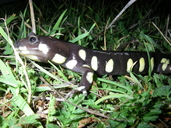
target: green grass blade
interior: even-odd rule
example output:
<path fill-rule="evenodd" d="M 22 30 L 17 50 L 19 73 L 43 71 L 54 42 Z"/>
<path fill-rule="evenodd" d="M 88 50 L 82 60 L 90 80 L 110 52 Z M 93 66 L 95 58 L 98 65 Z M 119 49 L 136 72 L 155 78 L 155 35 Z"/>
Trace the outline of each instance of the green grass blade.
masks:
<path fill-rule="evenodd" d="M 128 95 L 124 94 L 120 94 L 116 93 L 117 94 L 113 94 L 106 96 L 105 96 L 99 99 L 95 102 L 95 104 L 99 104 L 99 103 L 104 101 L 105 100 L 115 98 L 123 98 L 123 97 L 131 99 L 132 97 Z"/>
<path fill-rule="evenodd" d="M 129 94 L 132 94 L 132 90 L 127 86 L 125 86 L 119 83 L 113 81 L 107 80 L 101 78 L 97 78 L 97 80 L 110 84 L 112 84 L 112 85 L 120 87 L 126 90 L 126 92 L 127 90 Z"/>
<path fill-rule="evenodd" d="M 136 76 L 132 74 L 134 73 L 130 72 L 130 75 L 133 80 L 133 82 L 134 82 L 139 86 L 142 88 L 142 86 L 138 79 L 135 77 Z"/>
<path fill-rule="evenodd" d="M 58 72 L 61 77 L 62 75 L 62 77 L 65 81 L 69 81 L 65 75 L 64 73 L 63 75 L 63 72 L 57 68 L 54 64 L 49 61 L 49 62 Z"/>
<path fill-rule="evenodd" d="M 57 31 L 59 27 L 62 23 L 63 22 L 67 19 L 64 19 L 62 22 L 62 18 L 63 19 L 65 14 L 67 10 L 65 10 L 60 16 L 58 20 L 54 26 L 51 33 L 49 34 L 52 35 L 56 33 L 56 29 Z"/>
<path fill-rule="evenodd" d="M 32 115 L 35 113 L 33 111 L 28 104 L 23 98 L 21 95 L 16 96 L 13 100 L 12 98 L 12 102 L 16 105 L 28 116 Z"/>
<path fill-rule="evenodd" d="M 106 90 L 111 91 L 117 93 L 127 94 L 123 91 L 115 89 L 103 88 L 97 88 L 101 90 Z"/>
<path fill-rule="evenodd" d="M 0 33 L 7 42 L 8 40 L 8 36 L 2 28 L 0 25 Z"/>
<path fill-rule="evenodd" d="M 6 25 L 10 24 L 11 22 L 12 21 L 18 18 L 19 17 L 14 14 L 11 15 L 11 16 L 6 19 L 5 18 Z M 5 23 L 4 23 L 0 25 L 2 26 L 0 27 L 5 27 Z"/>
<path fill-rule="evenodd" d="M 84 38 L 89 35 L 89 34 L 93 28 L 94 28 L 96 24 L 94 23 L 90 29 L 91 30 L 87 31 L 85 29 L 85 33 L 79 35 L 75 38 L 74 39 L 69 41 L 70 42 L 74 43 Z"/>
<path fill-rule="evenodd" d="M 10 90 L 12 91 L 13 95 L 18 95 L 18 91 L 17 86 L 18 88 L 18 83 L 13 74 L 9 66 L 4 64 L 4 63 L 0 58 L 0 70 L 2 74 L 2 76 L 0 78 L 0 82 L 4 83 L 8 85 L 9 85 Z"/>
<path fill-rule="evenodd" d="M 52 90 L 49 86 L 39 86 L 41 87 L 36 87 L 36 92 L 40 92 Z M 63 88 L 70 87 L 71 87 L 72 84 L 68 83 L 63 83 L 65 84 L 59 84 L 52 87 L 55 89 Z"/>
<path fill-rule="evenodd" d="M 40 72 L 41 71 L 48 75 L 54 79 L 60 82 L 61 83 L 63 82 L 58 78 L 56 78 L 58 77 L 54 75 L 49 72 L 37 64 L 35 62 L 31 61 L 39 70 L 40 68 Z"/>

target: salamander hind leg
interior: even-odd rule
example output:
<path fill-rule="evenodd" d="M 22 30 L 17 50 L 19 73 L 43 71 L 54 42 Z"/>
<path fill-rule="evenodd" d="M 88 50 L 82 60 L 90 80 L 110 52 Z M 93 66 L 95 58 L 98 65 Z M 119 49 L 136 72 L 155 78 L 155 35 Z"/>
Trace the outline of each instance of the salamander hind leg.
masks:
<path fill-rule="evenodd" d="M 171 74 L 171 64 L 164 63 L 160 63 L 158 66 L 157 71 L 159 73 L 167 74 Z"/>
<path fill-rule="evenodd" d="M 79 91 L 80 91 L 85 95 L 87 95 L 87 92 L 90 88 L 92 84 L 93 80 L 94 71 L 88 66 L 87 65 L 83 65 L 82 70 L 83 68 L 84 72 L 79 85 L 78 90 Z"/>

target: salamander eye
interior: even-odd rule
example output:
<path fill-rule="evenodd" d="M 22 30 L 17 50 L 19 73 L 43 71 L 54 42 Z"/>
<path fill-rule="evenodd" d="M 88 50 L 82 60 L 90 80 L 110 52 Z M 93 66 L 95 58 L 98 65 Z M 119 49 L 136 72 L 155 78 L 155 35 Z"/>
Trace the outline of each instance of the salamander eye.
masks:
<path fill-rule="evenodd" d="M 29 42 L 32 44 L 34 44 L 38 42 L 39 41 L 37 36 L 30 36 L 29 38 Z"/>

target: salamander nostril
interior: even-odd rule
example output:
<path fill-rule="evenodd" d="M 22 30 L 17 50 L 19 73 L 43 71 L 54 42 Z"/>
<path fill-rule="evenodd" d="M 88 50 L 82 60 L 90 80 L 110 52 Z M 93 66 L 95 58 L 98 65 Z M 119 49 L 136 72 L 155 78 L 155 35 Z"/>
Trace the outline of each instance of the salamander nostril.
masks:
<path fill-rule="evenodd" d="M 14 43 L 14 47 L 17 48 L 19 47 L 19 45 L 18 41 Z"/>

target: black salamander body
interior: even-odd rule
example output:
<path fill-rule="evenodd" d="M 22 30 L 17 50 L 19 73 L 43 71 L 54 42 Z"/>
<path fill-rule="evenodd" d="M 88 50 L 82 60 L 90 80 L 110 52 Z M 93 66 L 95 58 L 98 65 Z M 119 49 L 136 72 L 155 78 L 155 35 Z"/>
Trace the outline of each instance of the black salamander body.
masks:
<path fill-rule="evenodd" d="M 133 52 L 127 51 L 123 52 L 115 51 L 103 51 L 97 50 L 87 49 L 81 46 L 67 42 L 59 40 L 58 39 L 46 36 L 39 36 L 33 33 L 29 33 L 28 37 L 20 40 L 15 43 L 15 47 L 19 53 L 33 60 L 41 62 L 46 62 L 50 61 L 54 63 L 62 66 L 73 71 L 81 73 L 83 75 L 78 88 L 78 91 L 82 91 L 85 94 L 87 94 L 87 91 L 92 83 L 93 79 L 94 72 L 100 75 L 106 75 L 104 74 L 114 75 L 118 75 L 127 74 L 132 71 L 138 74 L 147 74 L 149 70 L 152 72 L 164 73 L 165 74 L 171 73 L 171 67 L 170 63 L 171 59 L 171 54 L 156 53 L 154 52 L 150 53 L 144 52 Z"/>

